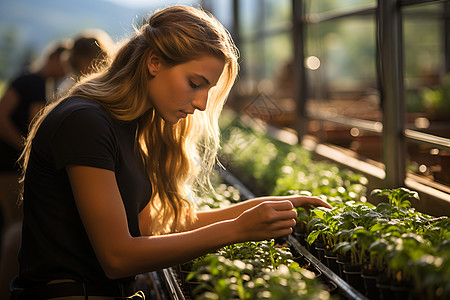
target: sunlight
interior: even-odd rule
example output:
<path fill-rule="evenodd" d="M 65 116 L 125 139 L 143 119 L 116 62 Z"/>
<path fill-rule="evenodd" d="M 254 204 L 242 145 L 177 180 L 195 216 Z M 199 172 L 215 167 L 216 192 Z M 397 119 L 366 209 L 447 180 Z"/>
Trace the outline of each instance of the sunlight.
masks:
<path fill-rule="evenodd" d="M 309 56 L 306 60 L 306 67 L 309 69 L 313 70 L 317 70 L 320 66 L 320 61 L 318 57 L 314 56 Z"/>

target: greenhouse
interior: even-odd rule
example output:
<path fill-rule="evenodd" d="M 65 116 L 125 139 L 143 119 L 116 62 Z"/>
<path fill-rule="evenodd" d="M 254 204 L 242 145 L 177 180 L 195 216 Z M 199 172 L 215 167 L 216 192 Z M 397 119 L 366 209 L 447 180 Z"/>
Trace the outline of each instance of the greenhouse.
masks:
<path fill-rule="evenodd" d="M 191 255 L 189 245 L 165 249 L 176 263 L 165 263 L 164 259 L 135 276 L 137 293 L 130 299 L 186 300 L 215 299 L 278 299 L 389 300 L 393 299 L 426 300 L 450 300 L 450 124 L 450 0 L 204 0 L 190 1 L 189 5 L 211 12 L 227 29 L 239 51 L 239 72 L 218 120 L 220 142 L 208 189 L 188 192 L 186 198 L 195 205 L 195 210 L 206 215 L 228 210 L 259 197 L 316 197 L 331 207 L 307 205 L 295 207 L 295 224 L 290 234 L 267 239 L 256 239 L 214 247 L 200 255 Z M 141 134 L 154 115 L 136 126 L 136 144 L 147 138 L 153 141 L 144 145 L 140 159 L 149 174 L 150 194 L 179 193 L 173 178 L 159 169 L 168 169 L 193 181 L 188 159 L 176 161 L 178 153 L 168 149 L 179 140 L 168 138 L 165 124 L 153 132 Z M 151 205 L 133 204 L 140 207 L 136 227 L 145 236 L 140 217 L 144 206 L 154 209 L 146 225 L 162 224 L 161 229 L 175 226 L 157 212 L 173 209 L 174 220 L 190 215 L 161 201 Z M 76 203 L 96 256 L 109 279 L 102 257 L 102 243 L 93 243 L 97 230 L 91 230 L 76 195 L 78 181 L 70 181 Z M 201 139 L 198 154 L 215 152 Z M 196 75 L 189 85 L 195 90 L 198 77 L 211 84 L 205 76 Z M 158 147 L 151 134 L 158 135 L 168 144 Z M 154 234 L 149 228 L 151 238 L 170 236 L 169 230 Z M 0 94 L 6 92 L 6 78 L 1 76 Z M 153 147 L 168 155 L 150 156 Z M 69 179 L 77 180 L 76 173 L 67 167 Z M 4 280 L 2 268 L 9 268 L 0 261 L 0 281 Z M 173 131 L 185 141 L 185 131 Z M 3 212 L 4 233 L 9 220 Z M 238 216 L 204 226 L 238 219 Z M 162 160 L 150 163 L 145 156 Z M 187 119 L 190 111 L 178 111 Z M 174 227 L 170 233 L 184 235 Z M 154 79 L 149 63 L 149 81 Z M 173 159 L 166 167 L 162 159 Z M 80 89 L 77 96 L 88 92 Z"/>

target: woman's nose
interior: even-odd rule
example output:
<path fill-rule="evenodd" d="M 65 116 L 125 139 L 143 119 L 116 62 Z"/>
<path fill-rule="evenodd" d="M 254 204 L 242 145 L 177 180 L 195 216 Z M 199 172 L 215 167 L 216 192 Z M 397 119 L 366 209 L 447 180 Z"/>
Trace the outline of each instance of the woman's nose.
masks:
<path fill-rule="evenodd" d="M 206 90 L 198 93 L 195 98 L 192 102 L 193 107 L 198 110 L 203 111 L 206 109 L 208 97 L 208 90 Z"/>

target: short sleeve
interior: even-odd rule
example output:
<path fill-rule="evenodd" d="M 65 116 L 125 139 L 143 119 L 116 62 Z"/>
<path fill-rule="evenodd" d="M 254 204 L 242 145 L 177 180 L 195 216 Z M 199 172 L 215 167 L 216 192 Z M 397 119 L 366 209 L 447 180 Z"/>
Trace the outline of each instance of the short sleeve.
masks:
<path fill-rule="evenodd" d="M 18 77 L 13 81 L 9 84 L 14 88 L 19 95 L 22 100 L 30 102 L 30 103 L 35 102 L 46 102 L 45 87 L 45 81 L 37 74 L 28 73 Z"/>
<path fill-rule="evenodd" d="M 117 140 L 112 127 L 111 121 L 106 114 L 98 109 L 90 108 L 83 108 L 73 112 L 64 119 L 60 124 L 51 142 L 51 148 L 56 168 L 60 169 L 64 168 L 68 165 L 81 165 L 95 167 L 115 171 L 115 164 L 117 153 Z"/>

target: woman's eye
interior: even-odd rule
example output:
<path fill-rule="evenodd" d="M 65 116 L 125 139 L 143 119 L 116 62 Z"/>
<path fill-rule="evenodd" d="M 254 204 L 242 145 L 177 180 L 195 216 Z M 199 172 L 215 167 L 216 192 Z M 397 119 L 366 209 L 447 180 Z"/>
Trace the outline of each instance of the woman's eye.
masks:
<path fill-rule="evenodd" d="M 190 84 L 191 88 L 195 88 L 193 89 L 198 88 L 199 88 L 199 85 L 196 85 L 194 82 L 190 81 L 189 82 L 189 86 Z"/>

